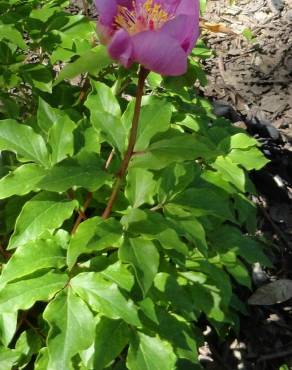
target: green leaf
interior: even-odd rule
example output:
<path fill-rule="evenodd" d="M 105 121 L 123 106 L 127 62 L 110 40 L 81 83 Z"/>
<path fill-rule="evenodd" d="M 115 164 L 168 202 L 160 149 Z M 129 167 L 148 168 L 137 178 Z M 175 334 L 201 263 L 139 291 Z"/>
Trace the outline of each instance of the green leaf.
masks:
<path fill-rule="evenodd" d="M 31 127 L 20 124 L 14 120 L 9 119 L 0 121 L 0 150 L 8 150 L 16 153 L 20 158 L 19 159 L 23 161 L 33 161 L 47 167 L 49 161 L 48 152 L 45 143 L 43 139 L 40 135 L 36 134 Z"/>
<path fill-rule="evenodd" d="M 243 285 L 250 289 L 251 289 L 251 280 L 249 272 L 243 264 L 237 259 L 235 264 L 226 266 L 227 271 L 231 274 L 238 283 Z"/>
<path fill-rule="evenodd" d="M 139 326 L 140 322 L 136 308 L 131 300 L 127 300 L 121 292 L 116 284 L 108 281 L 101 277 L 99 273 L 89 272 L 91 273 L 82 273 L 76 276 L 71 280 L 70 284 L 72 288 L 93 310 L 98 312 L 111 319 L 122 319 L 131 325 Z"/>
<path fill-rule="evenodd" d="M 75 51 L 77 52 L 68 49 L 64 49 L 64 48 L 60 46 L 55 49 L 50 56 L 50 59 L 52 64 L 56 64 L 58 62 L 70 62 L 71 58 L 72 58 L 78 54 L 83 54 L 84 52 L 84 50 L 81 51 L 77 50 Z M 88 44 L 89 48 L 88 48 L 89 50 L 91 46 L 89 45 Z M 75 46 L 74 44 L 73 47 Z"/>
<path fill-rule="evenodd" d="M 52 164 L 54 165 L 64 159 L 68 156 L 73 156 L 74 152 L 74 141 L 73 132 L 76 127 L 74 123 L 69 117 L 65 116 L 54 122 L 48 133 L 49 137 L 48 142 L 52 149 L 51 160 Z"/>
<path fill-rule="evenodd" d="M 14 253 L 7 263 L 3 267 L 0 279 L 0 284 L 6 283 L 20 278 L 39 270 L 51 267 L 59 268 L 65 265 L 66 260 L 65 257 L 65 252 L 57 243 L 54 239 L 41 240 L 32 241 L 20 246 Z"/>
<path fill-rule="evenodd" d="M 66 65 L 62 70 L 58 76 L 54 84 L 55 85 L 59 84 L 62 81 L 66 79 L 71 79 L 77 76 L 82 73 L 88 72 L 92 74 L 96 74 L 111 63 L 111 61 L 108 55 L 107 50 L 104 46 L 100 45 L 91 50 L 86 52 L 82 55 L 75 61 Z"/>
<path fill-rule="evenodd" d="M 119 104 L 111 89 L 106 85 L 100 82 L 96 82 L 91 85 L 93 85 L 93 90 L 86 100 L 85 105 L 90 111 L 90 117 L 94 128 L 99 132 L 101 132 L 106 135 L 107 139 L 113 147 L 116 147 L 122 155 L 124 151 L 127 133 L 121 122 L 121 113 Z"/>
<path fill-rule="evenodd" d="M 188 254 L 188 249 L 186 245 L 181 241 L 178 235 L 174 229 L 172 224 L 165 219 L 161 214 L 150 211 L 143 210 L 137 209 L 131 209 L 127 215 L 123 217 L 121 222 L 126 226 L 128 232 L 137 235 L 142 235 L 144 239 L 154 240 L 158 240 L 163 248 L 168 249 L 173 249 L 183 254 Z"/>
<path fill-rule="evenodd" d="M 195 369 L 197 368 L 193 365 L 198 363 L 198 356 L 197 349 L 201 343 L 203 344 L 202 336 L 193 324 L 194 323 L 188 323 L 186 319 L 179 315 L 171 313 L 160 307 L 156 309 L 158 318 L 157 331 L 161 338 L 165 338 L 169 342 L 175 350 L 177 357 L 181 359 L 186 359 L 192 363 L 187 369 Z M 180 366 L 177 362 L 177 368 L 183 370 L 185 366 Z"/>
<path fill-rule="evenodd" d="M 244 133 L 239 133 L 228 137 L 224 138 L 219 145 L 220 148 L 223 148 L 229 151 L 229 150 L 236 149 L 247 149 L 251 147 L 257 146 L 258 144 L 257 140 L 250 136 Z"/>
<path fill-rule="evenodd" d="M 36 360 L 34 366 L 34 370 L 48 370 L 49 356 L 48 350 L 46 346 L 39 351 L 39 352 Z"/>
<path fill-rule="evenodd" d="M 7 348 L 12 339 L 15 333 L 17 326 L 17 312 L 5 312 L 0 314 L 0 339 L 2 343 Z"/>
<path fill-rule="evenodd" d="M 120 117 L 121 115 L 121 110 L 118 101 L 111 88 L 105 84 L 100 82 L 92 81 L 92 86 L 93 90 L 89 96 L 87 100 L 85 105 L 90 109 L 90 107 L 93 108 L 92 104 L 95 103 L 95 109 L 98 111 L 105 112 L 113 116 Z"/>
<path fill-rule="evenodd" d="M 192 212 L 195 216 L 210 215 L 219 217 L 225 220 L 228 219 L 233 221 L 234 219 L 229 206 L 229 201 L 227 197 L 224 192 L 219 191 L 215 191 L 208 188 L 190 188 L 185 191 L 174 198 L 172 202 L 179 205 L 182 205 L 184 209 L 193 211 Z M 168 205 L 166 209 L 169 209 Z"/>
<path fill-rule="evenodd" d="M 24 195 L 32 191 L 44 190 L 61 193 L 65 192 L 71 188 L 77 188 L 81 187 L 93 192 L 97 190 L 106 183 L 105 182 L 111 179 L 111 175 L 93 165 L 59 165 L 47 170 L 35 164 L 24 164 L 1 179 L 0 180 L 0 199 L 11 197 L 13 195 Z"/>
<path fill-rule="evenodd" d="M 140 116 L 138 129 L 137 140 L 135 146 L 135 151 L 142 151 L 147 149 L 152 138 L 158 133 L 167 131 L 169 129 L 172 112 L 172 105 L 164 101 L 162 101 L 158 104 L 154 104 L 148 105 L 142 107 Z"/>
<path fill-rule="evenodd" d="M 162 76 L 154 72 L 150 72 L 147 78 L 147 82 L 149 83 L 150 87 L 154 89 L 160 86 L 162 81 L 163 81 Z"/>
<path fill-rule="evenodd" d="M 176 221 L 182 228 L 186 233 L 186 238 L 192 241 L 203 255 L 207 255 L 208 248 L 205 231 L 202 225 L 197 219 L 193 218 L 189 220 L 176 220 Z"/>
<path fill-rule="evenodd" d="M 268 267 L 272 266 L 270 261 L 264 253 L 262 246 L 259 242 L 246 235 L 242 235 L 240 231 L 236 228 L 229 225 L 224 225 L 215 230 L 212 234 L 210 232 L 209 237 L 214 245 L 216 245 L 216 249 L 220 248 L 221 250 L 226 251 L 226 250 L 233 251 L 238 255 L 245 259 L 250 264 L 254 263 L 259 262 L 263 265 Z"/>
<path fill-rule="evenodd" d="M 264 156 L 260 150 L 256 148 L 252 148 L 245 150 L 235 149 L 230 152 L 228 156 L 234 163 L 241 165 L 248 171 L 253 170 L 258 170 L 264 167 L 269 161 L 268 159 L 264 157 Z"/>
<path fill-rule="evenodd" d="M 32 9 L 30 13 L 30 18 L 42 21 L 43 23 L 47 22 L 52 15 L 57 12 L 58 8 L 50 3 L 46 4 L 44 4 L 44 6 L 40 8 Z"/>
<path fill-rule="evenodd" d="M 129 340 L 129 336 L 130 332 L 128 325 L 124 321 L 120 320 L 112 320 L 102 316 L 96 328 L 93 362 L 93 368 L 96 370 L 102 370 L 112 361 L 120 354 L 127 344 Z"/>
<path fill-rule="evenodd" d="M 190 97 L 189 88 L 193 87 L 197 77 L 197 74 L 192 64 L 188 63 L 188 67 L 187 71 L 183 75 L 177 76 L 165 76 L 163 79 L 163 85 L 168 92 L 170 94 L 179 96 L 180 98 L 188 103 L 192 101 Z"/>
<path fill-rule="evenodd" d="M 217 154 L 208 145 L 203 138 L 196 135 L 189 135 L 178 133 L 175 136 L 152 143 L 145 152 L 139 154 L 134 156 L 130 166 L 137 167 L 158 170 L 163 168 L 174 162 L 181 162 L 187 160 L 193 160 L 199 158 L 208 158 Z"/>
<path fill-rule="evenodd" d="M 38 332 L 37 333 L 31 329 L 22 332 L 17 341 L 15 347 L 16 350 L 21 353 L 18 363 L 19 368 L 24 368 L 30 362 L 33 355 L 38 353 L 42 345 L 42 342 Z"/>
<path fill-rule="evenodd" d="M 7 348 L 0 348 L 0 369 L 6 370 L 10 370 L 16 365 L 19 358 L 21 354 L 15 350 L 14 350 Z"/>
<path fill-rule="evenodd" d="M 137 332 L 136 334 L 132 336 L 127 358 L 127 366 L 129 370 L 159 370 L 163 369 L 172 370 L 176 369 L 176 363 L 177 359 L 174 353 L 172 346 L 168 342 L 164 341 L 157 336 L 153 337 L 147 335 L 141 332 Z"/>
<path fill-rule="evenodd" d="M 234 202 L 234 206 L 237 212 L 237 217 L 240 224 L 246 226 L 248 232 L 253 235 L 256 233 L 257 227 L 257 208 L 256 204 L 252 202 L 252 200 L 248 198 L 248 194 L 246 197 L 244 194 L 238 193 L 233 195 Z"/>
<path fill-rule="evenodd" d="M 193 261 L 192 269 L 201 273 L 205 273 L 208 277 L 208 284 L 217 287 L 215 290 L 214 287 L 211 287 L 211 293 L 213 289 L 214 291 L 214 294 L 217 289 L 219 296 L 220 300 L 227 306 L 229 306 L 232 295 L 232 288 L 229 276 L 224 270 L 211 263 L 205 259 L 198 259 L 198 262 Z"/>
<path fill-rule="evenodd" d="M 125 147 L 126 133 L 123 127 L 119 118 L 108 113 L 104 112 L 97 111 L 95 112 L 91 111 L 91 119 L 93 126 L 98 132 L 100 131 L 105 134 L 108 142 L 122 154 L 124 151 Z"/>
<path fill-rule="evenodd" d="M 147 293 L 151 287 L 154 279 L 158 271 L 160 257 L 156 247 L 150 240 L 146 240 L 142 238 L 136 238 L 134 239 L 129 239 L 129 242 L 125 242 L 119 250 L 119 258 L 123 261 L 131 264 L 135 272 L 137 280 L 145 297 Z"/>
<path fill-rule="evenodd" d="M 182 311 L 192 313 L 194 309 L 194 306 L 190 298 L 189 293 L 184 285 L 180 285 L 177 277 L 173 273 L 173 275 L 163 272 L 159 272 L 156 276 L 154 281 L 154 285 L 156 289 L 156 295 L 158 292 L 160 293 L 156 299 L 165 301 L 171 303 L 173 307 Z"/>
<path fill-rule="evenodd" d="M 36 88 L 44 92 L 48 93 L 52 93 L 52 81 L 53 77 L 51 71 L 48 66 L 42 64 L 36 63 L 32 64 L 31 62 L 31 64 L 27 64 L 22 66 L 20 70 L 20 72 L 25 80 L 31 85 Z"/>
<path fill-rule="evenodd" d="M 235 164 L 233 163 L 231 159 L 227 157 L 219 156 L 216 160 L 212 165 L 213 168 L 217 169 L 220 173 L 223 179 L 235 185 L 240 191 L 245 192 L 246 183 L 244 171 Z"/>
<path fill-rule="evenodd" d="M 42 178 L 44 178 L 46 174 L 46 170 L 39 166 L 35 164 L 24 164 L 15 170 L 4 177 L 0 179 L 0 199 L 8 198 L 14 195 L 24 195 L 29 193 L 38 189 L 38 184 Z"/>
<path fill-rule="evenodd" d="M 90 128 L 85 129 L 83 133 L 84 139 L 84 143 L 83 147 L 81 151 L 89 153 L 97 153 L 99 156 L 101 149 L 101 142 L 103 141 L 102 134 L 96 131 L 93 127 L 88 127 Z"/>
<path fill-rule="evenodd" d="M 106 181 L 111 179 L 111 176 L 103 170 L 93 165 L 88 166 L 86 165 L 81 166 L 79 165 L 60 165 L 54 167 L 46 172 L 46 176 L 38 183 L 38 187 L 44 190 L 61 193 L 65 192 L 71 188 L 77 188 L 81 187 L 93 192 L 97 190 L 104 185 Z"/>
<path fill-rule="evenodd" d="M 160 174 L 160 178 L 158 182 L 158 198 L 160 203 L 163 204 L 169 199 L 171 199 L 175 194 L 180 192 L 187 188 L 189 184 L 193 182 L 194 178 L 200 174 L 201 170 L 199 166 L 192 162 L 186 162 L 184 163 L 177 163 L 168 167 Z"/>
<path fill-rule="evenodd" d="M 68 276 L 64 274 L 59 274 L 52 272 L 50 272 L 44 275 L 29 279 L 20 281 L 6 285 L 5 288 L 0 291 L 0 312 L 14 312 L 20 309 L 23 310 L 29 309 L 36 301 L 45 301 L 49 300 L 60 290 L 64 287 L 68 279 Z"/>
<path fill-rule="evenodd" d="M 200 0 L 200 11 L 203 16 L 206 10 L 206 0 Z"/>
<path fill-rule="evenodd" d="M 227 193 L 232 194 L 237 194 L 235 193 L 241 194 L 232 184 L 223 179 L 220 172 L 212 170 L 205 170 L 201 175 L 201 179 L 206 182 L 215 186 L 223 190 Z"/>
<path fill-rule="evenodd" d="M 34 197 L 25 204 L 18 218 L 17 219 L 14 232 L 9 241 L 8 249 L 12 249 L 18 247 L 36 239 L 48 230 L 54 230 L 62 225 L 65 220 L 71 217 L 74 210 L 78 205 L 77 201 L 75 200 L 70 201 L 63 196 L 57 194 L 42 192 Z"/>
<path fill-rule="evenodd" d="M 225 322 L 225 314 L 221 307 L 222 299 L 222 293 L 216 285 L 207 284 L 203 285 L 197 283 L 193 283 L 189 290 L 193 299 L 196 309 L 204 312 L 207 316 L 209 318 L 219 322 Z"/>
<path fill-rule="evenodd" d="M 183 126 L 187 128 L 196 133 L 197 133 L 202 129 L 199 117 L 188 114 L 182 121 L 177 122 L 177 125 Z"/>
<path fill-rule="evenodd" d="M 137 208 L 143 204 L 146 203 L 153 205 L 154 201 L 153 197 L 155 194 L 156 186 L 156 182 L 153 178 L 153 174 L 145 169 L 137 168 L 133 168 L 129 170 L 127 177 L 127 185 L 126 189 L 125 194 L 133 208 Z"/>
<path fill-rule="evenodd" d="M 67 263 L 70 270 L 73 267 L 77 260 L 77 259 L 81 254 L 95 252 L 110 247 L 118 247 L 120 244 L 122 236 L 122 228 L 119 222 L 112 218 L 105 220 L 99 217 L 93 217 L 80 224 L 75 234 L 72 238 L 68 248 Z"/>
<path fill-rule="evenodd" d="M 94 340 L 94 327 L 93 323 L 94 319 L 93 315 L 82 299 L 72 293 L 71 289 L 68 289 L 67 294 L 63 293 L 58 294 L 55 299 L 50 302 L 46 308 L 43 315 L 44 319 L 48 322 L 50 329 L 47 341 L 49 356 L 48 370 L 63 369 L 73 369 L 71 362 L 72 357 L 80 351 L 84 350 L 90 346 Z"/>
<path fill-rule="evenodd" d="M 12 43 L 16 45 L 20 48 L 25 50 L 26 48 L 27 50 L 27 46 L 20 32 L 14 27 L 6 24 L 4 25 L 1 24 L 0 27 L 0 40 L 6 39 L 7 40 Z"/>
<path fill-rule="evenodd" d="M 207 75 L 205 70 L 201 63 L 199 61 L 192 59 L 191 62 L 192 70 L 195 75 L 201 86 L 207 86 L 208 82 Z M 208 50 L 206 54 L 206 48 L 205 50 L 201 48 L 202 49 L 197 48 L 199 49 L 193 51 L 192 54 L 197 54 L 197 57 L 198 55 L 200 59 L 204 59 L 205 56 L 209 54 L 211 56 L 212 56 L 212 52 L 208 52 Z M 207 58 L 208 60 L 208 55 Z"/>
<path fill-rule="evenodd" d="M 119 261 L 115 263 L 110 265 L 105 269 L 99 272 L 101 276 L 108 280 L 115 282 L 118 286 L 127 291 L 130 292 L 134 284 L 134 277 L 131 272 L 127 269 L 125 265 Z"/>
<path fill-rule="evenodd" d="M 56 121 L 65 115 L 64 112 L 58 109 L 52 107 L 44 100 L 40 97 L 39 96 L 38 104 L 37 119 L 38 125 L 46 134 L 48 131 L 53 125 Z"/>

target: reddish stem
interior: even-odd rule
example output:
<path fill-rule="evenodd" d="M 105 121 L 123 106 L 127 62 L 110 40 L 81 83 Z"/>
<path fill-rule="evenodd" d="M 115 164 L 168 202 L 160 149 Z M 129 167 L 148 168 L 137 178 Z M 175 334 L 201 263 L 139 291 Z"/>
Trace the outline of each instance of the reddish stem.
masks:
<path fill-rule="evenodd" d="M 75 234 L 76 231 L 79 225 L 82 221 L 82 220 L 86 219 L 86 215 L 85 212 L 86 210 L 89 206 L 91 202 L 93 196 L 92 192 L 88 192 L 86 199 L 83 205 L 83 208 L 82 212 L 80 211 L 73 227 L 71 233 L 72 235 Z"/>
<path fill-rule="evenodd" d="M 116 200 L 119 190 L 127 171 L 129 164 L 130 160 L 131 160 L 136 142 L 138 130 L 139 118 L 140 118 L 141 106 L 145 81 L 149 73 L 149 71 L 142 67 L 141 68 L 139 74 L 138 87 L 136 97 L 135 107 L 129 139 L 128 147 L 123 160 L 120 168 L 118 172 L 116 181 L 107 205 L 103 213 L 102 217 L 105 219 L 109 218 L 112 211 L 113 206 Z"/>

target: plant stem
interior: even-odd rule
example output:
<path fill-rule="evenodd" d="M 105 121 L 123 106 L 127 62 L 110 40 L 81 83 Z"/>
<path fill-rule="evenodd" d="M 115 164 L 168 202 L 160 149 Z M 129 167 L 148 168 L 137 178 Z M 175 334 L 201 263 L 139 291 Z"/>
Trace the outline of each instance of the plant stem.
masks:
<path fill-rule="evenodd" d="M 105 219 L 109 218 L 112 211 L 113 206 L 116 200 L 119 190 L 127 171 L 129 164 L 130 160 L 131 160 L 136 142 L 138 130 L 139 118 L 140 118 L 141 106 L 145 81 L 149 73 L 150 72 L 141 66 L 139 74 L 138 87 L 136 97 L 135 107 L 129 139 L 128 147 L 118 172 L 116 181 L 107 205 L 103 213 L 102 217 Z"/>
<path fill-rule="evenodd" d="M 78 216 L 75 222 L 71 232 L 72 235 L 75 234 L 76 231 L 79 225 L 82 221 L 82 220 L 86 219 L 85 211 L 89 206 L 92 200 L 93 195 L 92 192 L 88 192 L 86 199 L 84 203 L 82 212 L 79 212 Z"/>
<path fill-rule="evenodd" d="M 112 149 L 106 162 L 104 169 L 107 170 L 108 170 L 109 167 L 114 157 L 115 151 L 116 150 Z"/>

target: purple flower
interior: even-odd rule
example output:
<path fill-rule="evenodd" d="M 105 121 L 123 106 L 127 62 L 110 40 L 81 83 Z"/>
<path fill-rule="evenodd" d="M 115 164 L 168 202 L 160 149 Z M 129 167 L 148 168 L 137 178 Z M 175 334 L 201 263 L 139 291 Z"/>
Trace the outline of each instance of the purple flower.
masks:
<path fill-rule="evenodd" d="M 138 62 L 146 68 L 163 75 L 175 76 L 185 73 L 187 69 L 187 58 L 193 47 L 199 35 L 199 0 L 95 0 L 96 6 L 99 14 L 98 31 L 102 42 L 108 45 L 109 53 L 113 59 L 117 60 L 128 69 L 134 62 Z"/>

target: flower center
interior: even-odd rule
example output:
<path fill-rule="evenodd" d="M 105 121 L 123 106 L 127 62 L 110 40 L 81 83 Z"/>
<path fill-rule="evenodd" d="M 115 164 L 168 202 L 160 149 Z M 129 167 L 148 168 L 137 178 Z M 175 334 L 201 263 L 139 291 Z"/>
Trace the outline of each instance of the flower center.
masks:
<path fill-rule="evenodd" d="M 133 1 L 133 10 L 129 10 L 128 8 L 122 6 L 118 6 L 118 13 L 116 17 L 114 22 L 116 27 L 125 29 L 130 35 L 135 34 L 144 31 L 151 30 L 155 30 L 161 28 L 161 26 L 173 17 L 166 11 L 163 8 L 160 4 L 155 3 L 155 0 L 146 0 L 142 6 L 137 6 L 135 1 Z"/>

